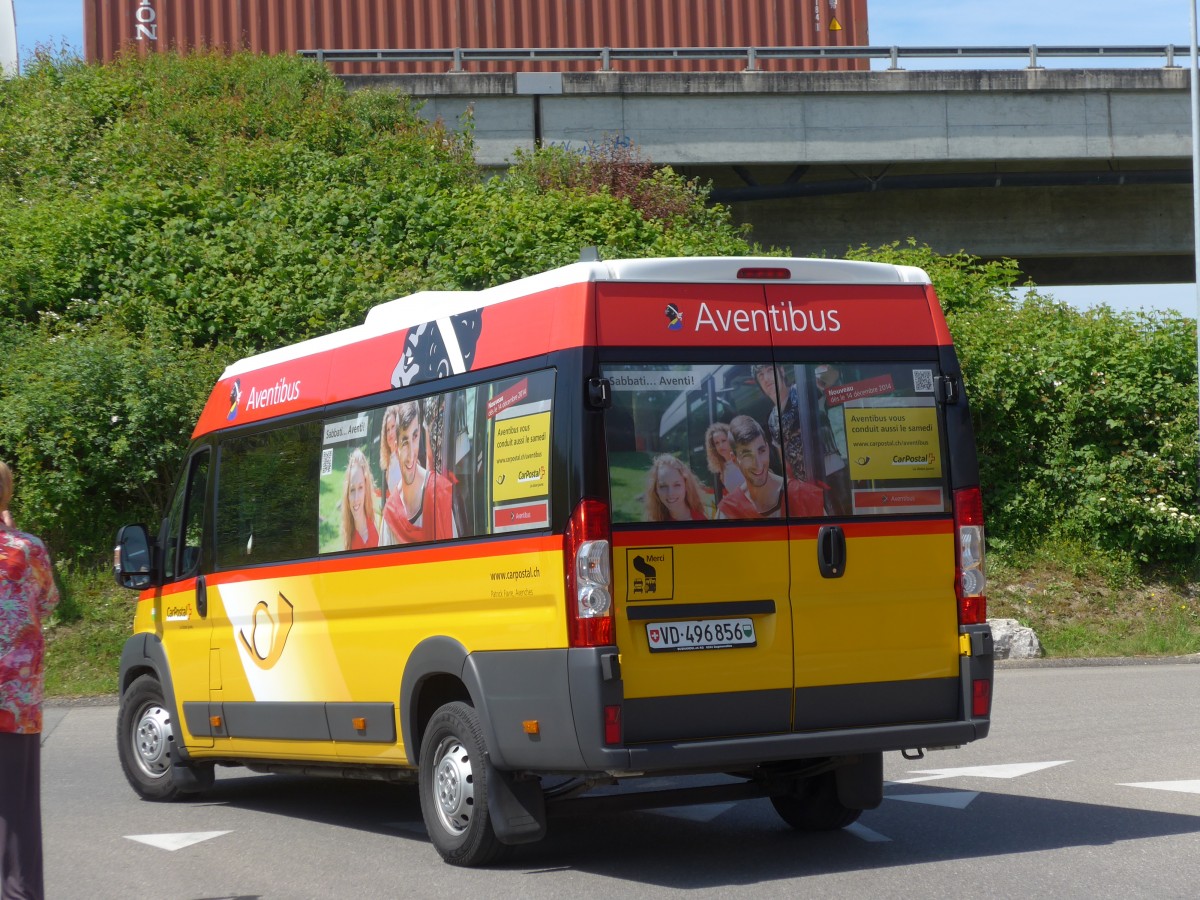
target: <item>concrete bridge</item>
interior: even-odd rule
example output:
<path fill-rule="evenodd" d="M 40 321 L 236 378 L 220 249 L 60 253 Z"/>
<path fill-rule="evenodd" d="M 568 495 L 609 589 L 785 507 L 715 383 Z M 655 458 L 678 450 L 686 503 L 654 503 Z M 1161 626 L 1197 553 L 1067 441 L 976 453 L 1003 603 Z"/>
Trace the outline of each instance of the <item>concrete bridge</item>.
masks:
<path fill-rule="evenodd" d="M 714 183 L 713 199 L 726 202 L 762 244 L 789 248 L 798 255 L 843 253 L 849 246 L 881 244 L 912 236 L 941 252 L 964 251 L 987 258 L 1011 256 L 1040 284 L 1192 282 L 1193 278 L 1190 110 L 1188 70 L 1170 66 L 1160 68 L 698 73 L 471 73 L 343 76 L 351 87 L 397 88 L 425 101 L 424 114 L 453 123 L 472 108 L 479 162 L 502 167 L 516 148 L 530 149 L 538 142 L 579 149 L 613 134 L 633 142 L 649 159 Z"/>

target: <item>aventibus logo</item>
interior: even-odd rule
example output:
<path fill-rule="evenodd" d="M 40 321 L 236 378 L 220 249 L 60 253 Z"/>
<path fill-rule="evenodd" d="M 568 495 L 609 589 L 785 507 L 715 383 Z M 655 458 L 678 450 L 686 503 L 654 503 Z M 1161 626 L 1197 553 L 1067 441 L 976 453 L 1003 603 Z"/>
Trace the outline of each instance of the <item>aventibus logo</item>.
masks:
<path fill-rule="evenodd" d="M 683 326 L 683 318 L 681 312 L 675 304 L 669 303 L 666 308 L 665 313 L 668 323 L 668 330 L 677 331 L 682 330 Z"/>
<path fill-rule="evenodd" d="M 251 388 L 246 403 L 247 409 L 256 409 L 294 401 L 300 398 L 301 390 L 301 384 L 299 380 L 289 383 L 285 378 L 281 378 L 278 383 L 268 388 L 260 389 Z"/>
<path fill-rule="evenodd" d="M 230 405 L 227 417 L 228 420 L 234 420 L 238 414 L 242 393 L 240 379 L 236 379 L 233 383 L 230 390 Z"/>
<path fill-rule="evenodd" d="M 723 309 L 711 306 L 702 300 L 696 319 L 694 330 L 698 332 L 704 329 L 721 332 L 737 331 L 742 333 L 765 332 L 839 332 L 842 326 L 837 309 L 808 309 L 797 307 L 790 301 L 775 304 L 765 309 Z"/>

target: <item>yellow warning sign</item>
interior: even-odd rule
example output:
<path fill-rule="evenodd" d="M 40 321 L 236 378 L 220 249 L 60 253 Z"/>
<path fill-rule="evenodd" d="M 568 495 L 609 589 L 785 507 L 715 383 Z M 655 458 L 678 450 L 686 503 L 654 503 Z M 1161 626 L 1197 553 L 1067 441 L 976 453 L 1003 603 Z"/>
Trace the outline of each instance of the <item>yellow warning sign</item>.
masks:
<path fill-rule="evenodd" d="M 836 18 L 832 18 L 829 28 L 830 31 L 838 31 L 842 30 L 842 27 Z"/>
<path fill-rule="evenodd" d="M 670 600 L 673 596 L 673 548 L 669 547 L 627 548 L 626 593 L 626 600 Z"/>

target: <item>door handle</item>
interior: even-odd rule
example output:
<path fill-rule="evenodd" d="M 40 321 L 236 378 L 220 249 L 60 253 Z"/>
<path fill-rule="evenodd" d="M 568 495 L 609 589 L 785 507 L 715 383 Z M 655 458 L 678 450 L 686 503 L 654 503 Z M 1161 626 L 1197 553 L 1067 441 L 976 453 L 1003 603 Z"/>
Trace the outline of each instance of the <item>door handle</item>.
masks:
<path fill-rule="evenodd" d="M 840 526 L 830 525 L 821 527 L 818 532 L 817 543 L 818 566 L 823 577 L 828 578 L 839 578 L 844 574 L 846 563 L 846 546 L 844 532 Z"/>
<path fill-rule="evenodd" d="M 207 617 L 207 594 L 204 576 L 197 576 L 195 590 L 195 598 L 198 615 L 202 618 Z"/>

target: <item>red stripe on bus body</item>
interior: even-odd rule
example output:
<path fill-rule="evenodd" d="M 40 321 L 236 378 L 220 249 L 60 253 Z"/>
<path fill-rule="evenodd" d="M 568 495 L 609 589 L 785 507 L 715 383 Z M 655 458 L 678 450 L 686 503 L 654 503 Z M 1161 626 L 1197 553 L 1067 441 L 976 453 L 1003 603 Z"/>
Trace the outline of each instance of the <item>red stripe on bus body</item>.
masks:
<path fill-rule="evenodd" d="M 848 538 L 862 538 L 953 534 L 953 522 L 949 519 L 934 520 L 798 524 L 785 525 L 782 521 L 778 525 L 741 528 L 725 526 L 717 529 L 712 526 L 683 529 L 623 531 L 613 534 L 613 548 L 657 545 L 736 543 L 791 540 L 815 540 L 821 528 L 827 524 L 837 524 Z"/>
<path fill-rule="evenodd" d="M 456 544 L 432 547 L 393 547 L 381 552 L 352 557 L 336 557 L 278 565 L 270 565 L 219 572 L 204 576 L 207 585 L 216 586 L 256 581 L 383 568 L 510 556 L 529 553 L 562 551 L 563 543 L 561 535 L 544 536 L 490 541 L 486 543 Z M 191 578 L 163 586 L 158 593 L 164 596 L 195 590 L 197 578 Z M 156 595 L 155 590 L 139 594 L 139 600 L 153 599 Z"/>

